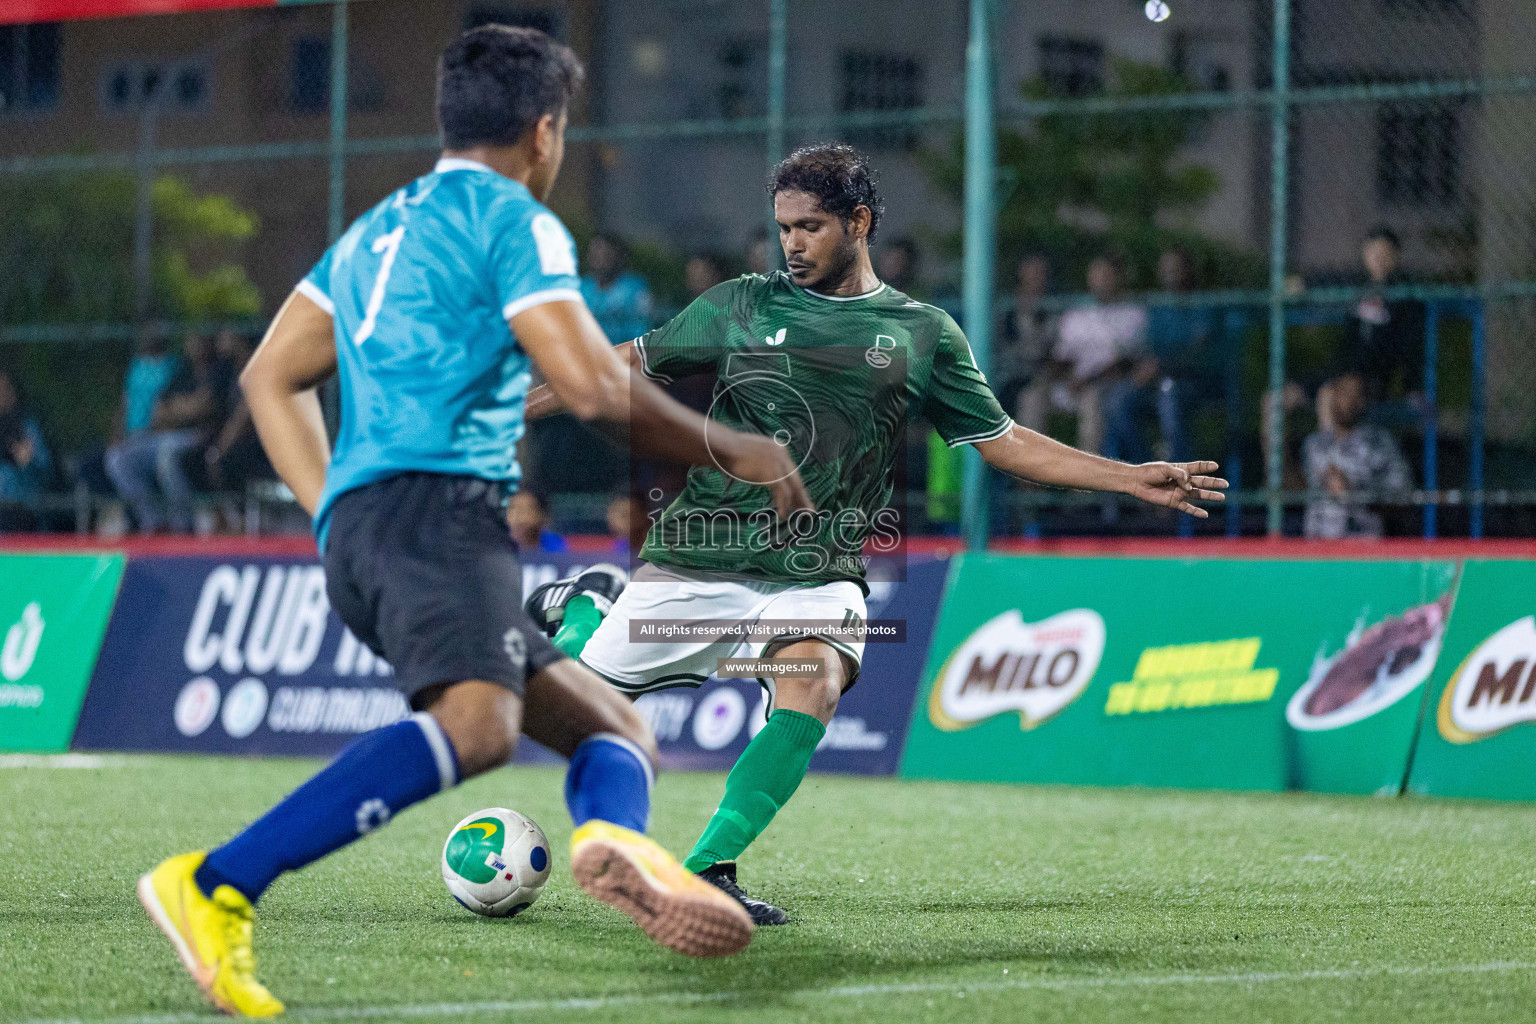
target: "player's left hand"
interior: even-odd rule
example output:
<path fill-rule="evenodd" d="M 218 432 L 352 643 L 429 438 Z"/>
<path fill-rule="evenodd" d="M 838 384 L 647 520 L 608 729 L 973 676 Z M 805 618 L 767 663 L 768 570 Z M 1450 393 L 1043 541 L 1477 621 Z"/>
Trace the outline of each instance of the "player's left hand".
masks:
<path fill-rule="evenodd" d="M 1225 501 L 1225 496 L 1221 492 L 1229 486 L 1226 479 L 1209 475 L 1219 468 L 1217 462 L 1202 461 L 1185 463 L 1152 462 L 1130 467 L 1132 479 L 1127 493 L 1147 503 L 1177 510 L 1199 518 L 1207 518 L 1209 513 L 1191 502 L 1195 501 Z"/>

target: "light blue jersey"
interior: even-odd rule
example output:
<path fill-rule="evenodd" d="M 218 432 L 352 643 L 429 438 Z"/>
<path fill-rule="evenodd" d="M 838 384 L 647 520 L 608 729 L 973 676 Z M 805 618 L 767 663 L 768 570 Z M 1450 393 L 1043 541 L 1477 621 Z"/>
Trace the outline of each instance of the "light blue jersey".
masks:
<path fill-rule="evenodd" d="M 522 435 L 531 362 L 506 323 L 520 311 L 551 301 L 581 301 L 574 243 L 565 227 L 524 186 L 474 161 L 446 157 L 427 175 L 396 192 L 355 222 L 297 288 L 334 317 L 342 407 L 338 435 L 314 525 L 323 547 L 329 509 L 339 494 L 390 476 L 413 471 L 474 476 L 513 488 L 520 477 L 514 446 Z"/>

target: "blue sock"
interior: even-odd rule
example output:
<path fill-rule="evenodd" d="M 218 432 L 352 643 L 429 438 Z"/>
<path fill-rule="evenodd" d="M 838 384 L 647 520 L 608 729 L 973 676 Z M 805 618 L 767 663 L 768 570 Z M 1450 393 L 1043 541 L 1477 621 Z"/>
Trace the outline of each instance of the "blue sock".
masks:
<path fill-rule="evenodd" d="M 209 896 L 220 884 L 230 885 L 254 903 L 279 874 L 307 865 L 386 824 L 394 814 L 458 783 L 458 760 L 449 740 L 431 715 L 422 712 L 367 734 L 350 743 L 333 762 L 230 841 L 210 853 L 196 873 L 195 882 Z"/>
<path fill-rule="evenodd" d="M 591 736 L 578 746 L 570 759 L 565 788 L 566 803 L 574 823 L 578 827 L 593 819 L 599 819 L 640 832 L 647 829 L 650 807 L 650 792 L 655 780 L 650 761 L 634 743 L 616 734 L 600 733 Z"/>

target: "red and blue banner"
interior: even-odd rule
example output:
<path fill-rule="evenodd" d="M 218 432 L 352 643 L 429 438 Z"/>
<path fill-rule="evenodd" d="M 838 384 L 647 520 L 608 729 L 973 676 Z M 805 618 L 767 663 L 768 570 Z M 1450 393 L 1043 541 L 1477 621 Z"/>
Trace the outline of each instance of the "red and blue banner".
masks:
<path fill-rule="evenodd" d="M 329 0 L 10 0 L 0 5 L 0 24 L 32 23 L 207 11 L 242 8 L 269 7 L 325 2 Z"/>

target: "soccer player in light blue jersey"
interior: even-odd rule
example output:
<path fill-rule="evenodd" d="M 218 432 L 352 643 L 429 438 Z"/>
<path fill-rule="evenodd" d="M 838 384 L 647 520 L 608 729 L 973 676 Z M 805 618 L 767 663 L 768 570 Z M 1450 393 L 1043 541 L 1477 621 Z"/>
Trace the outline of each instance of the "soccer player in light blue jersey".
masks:
<path fill-rule="evenodd" d="M 706 445 L 704 420 L 627 370 L 581 300 L 571 235 L 542 203 L 560 170 L 567 104 L 583 73 L 572 52 L 536 30 L 487 26 L 466 33 L 447 48 L 440 66 L 438 112 L 446 150 L 433 171 L 389 196 L 357 221 L 290 295 L 241 379 L 262 442 L 277 470 L 315 522 L 332 605 L 351 630 L 389 663 L 415 714 L 356 740 L 335 761 L 224 846 L 170 858 L 139 880 L 139 897 L 207 996 L 226 1012 L 269 1017 L 284 1008 L 254 977 L 254 904 L 274 880 L 374 831 L 408 806 L 509 760 L 520 732 L 570 757 L 565 796 L 574 821 L 571 873 L 586 891 L 625 912 L 656 940 L 693 956 L 728 955 L 749 942 L 753 924 L 738 904 L 688 872 L 646 836 L 655 740 L 628 700 L 551 645 L 522 608 L 520 564 L 501 509 L 520 476 L 515 456 L 532 364 L 577 417 L 627 431 L 634 448 L 760 480 L 782 515 L 810 505 L 786 450 L 766 438 L 713 427 Z M 340 375 L 341 423 L 331 451 L 315 388 L 334 373 Z"/>

